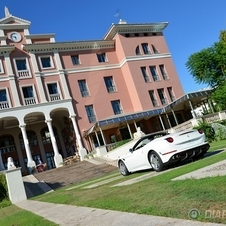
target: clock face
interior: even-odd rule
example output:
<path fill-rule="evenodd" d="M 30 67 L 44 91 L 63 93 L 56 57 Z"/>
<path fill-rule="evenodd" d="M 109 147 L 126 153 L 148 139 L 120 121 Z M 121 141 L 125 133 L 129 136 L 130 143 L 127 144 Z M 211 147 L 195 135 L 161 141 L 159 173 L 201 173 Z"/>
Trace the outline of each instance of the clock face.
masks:
<path fill-rule="evenodd" d="M 21 35 L 17 32 L 11 32 L 9 35 L 9 39 L 15 42 L 19 42 L 21 39 Z"/>

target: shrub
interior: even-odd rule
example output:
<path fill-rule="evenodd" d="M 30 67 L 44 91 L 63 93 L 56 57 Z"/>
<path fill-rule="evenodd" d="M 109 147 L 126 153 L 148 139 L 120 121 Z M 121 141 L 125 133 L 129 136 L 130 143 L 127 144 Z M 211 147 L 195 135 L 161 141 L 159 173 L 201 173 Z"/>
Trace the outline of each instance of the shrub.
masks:
<path fill-rule="evenodd" d="M 209 143 L 213 142 L 215 139 L 215 132 L 211 125 L 205 122 L 199 122 L 198 126 L 194 127 L 194 129 L 202 129 L 204 132 Z"/>
<path fill-rule="evenodd" d="M 8 189 L 5 175 L 4 174 L 0 174 L 0 201 L 1 203 L 4 199 L 8 199 Z"/>
<path fill-rule="evenodd" d="M 115 144 L 113 149 L 117 148 L 129 142 L 130 141 L 132 140 L 130 139 L 126 139 L 128 140 L 123 140 L 116 143 Z"/>

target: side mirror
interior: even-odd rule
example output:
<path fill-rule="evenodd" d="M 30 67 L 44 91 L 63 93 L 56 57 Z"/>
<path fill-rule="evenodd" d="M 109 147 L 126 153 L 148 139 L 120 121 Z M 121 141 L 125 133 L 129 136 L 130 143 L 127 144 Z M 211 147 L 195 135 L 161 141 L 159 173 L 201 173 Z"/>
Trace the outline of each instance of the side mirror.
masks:
<path fill-rule="evenodd" d="M 133 153 L 133 149 L 131 147 L 129 150 L 130 153 Z"/>

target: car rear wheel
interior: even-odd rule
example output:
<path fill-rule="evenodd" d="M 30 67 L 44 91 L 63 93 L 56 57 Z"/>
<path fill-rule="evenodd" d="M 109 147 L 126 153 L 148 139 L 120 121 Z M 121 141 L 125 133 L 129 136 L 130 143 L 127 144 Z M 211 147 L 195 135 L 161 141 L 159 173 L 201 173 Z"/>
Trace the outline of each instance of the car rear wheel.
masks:
<path fill-rule="evenodd" d="M 149 158 L 151 166 L 153 169 L 154 170 L 158 172 L 163 170 L 164 166 L 161 159 L 158 154 L 154 151 L 153 150 L 150 154 Z"/>
<path fill-rule="evenodd" d="M 129 172 L 124 162 L 122 161 L 120 161 L 119 164 L 119 170 L 122 175 L 125 176 L 129 175 Z"/>

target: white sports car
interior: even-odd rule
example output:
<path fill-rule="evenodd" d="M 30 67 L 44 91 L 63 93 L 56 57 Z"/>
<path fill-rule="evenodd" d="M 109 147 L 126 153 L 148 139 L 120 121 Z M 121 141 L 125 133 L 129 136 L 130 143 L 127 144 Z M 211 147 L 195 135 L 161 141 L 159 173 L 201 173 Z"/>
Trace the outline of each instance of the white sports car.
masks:
<path fill-rule="evenodd" d="M 118 160 L 118 167 L 120 172 L 124 176 L 136 171 L 143 170 L 151 168 L 156 171 L 161 171 L 169 165 L 178 163 L 184 161 L 188 159 L 197 159 L 203 157 L 209 148 L 209 144 L 203 131 L 193 129 L 169 134 L 168 132 L 158 132 L 143 136 L 137 141 L 133 147 L 129 149 L 129 152 L 124 155 L 120 156 Z"/>

